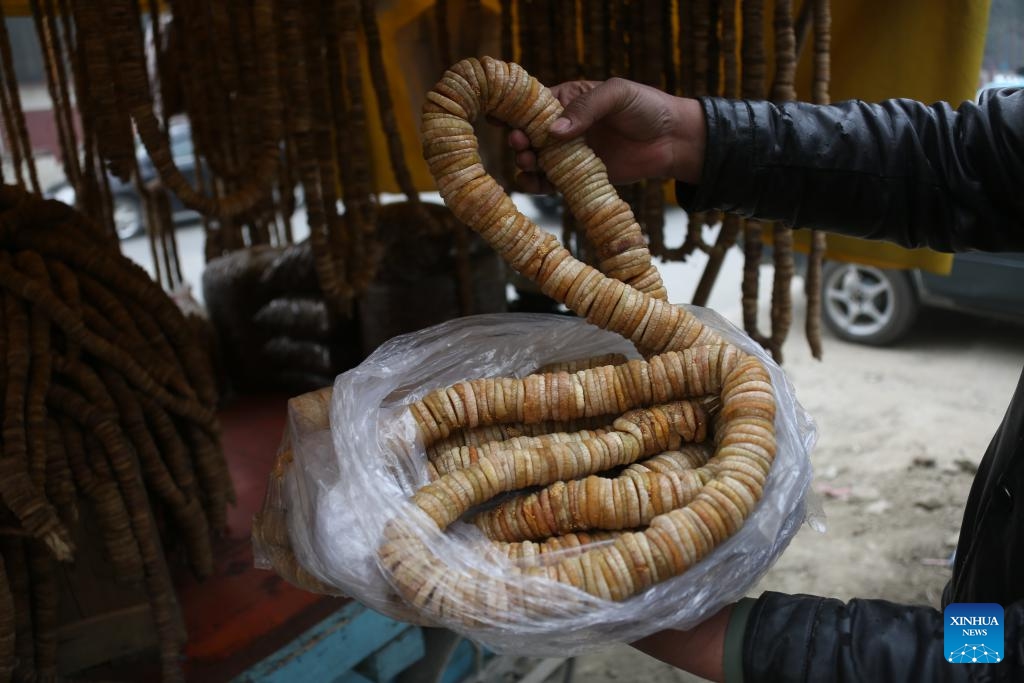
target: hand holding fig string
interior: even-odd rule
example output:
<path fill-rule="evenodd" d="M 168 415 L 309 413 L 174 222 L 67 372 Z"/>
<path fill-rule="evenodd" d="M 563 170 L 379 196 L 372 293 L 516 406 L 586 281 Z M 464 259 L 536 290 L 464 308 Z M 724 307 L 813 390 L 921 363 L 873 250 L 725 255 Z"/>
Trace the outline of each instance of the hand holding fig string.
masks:
<path fill-rule="evenodd" d="M 655 88 L 620 78 L 613 78 L 607 81 L 570 81 L 552 87 L 551 91 L 566 109 L 552 125 L 549 134 L 560 140 L 585 135 L 586 141 L 606 165 L 612 184 L 626 184 L 649 178 L 675 179 L 694 184 L 700 180 L 706 137 L 706 126 L 700 104 L 697 100 L 672 96 Z M 549 193 L 555 191 L 539 167 L 536 156 L 524 131 L 512 130 L 507 141 L 516 153 L 516 164 L 520 171 L 517 180 L 522 190 L 533 193 Z"/>

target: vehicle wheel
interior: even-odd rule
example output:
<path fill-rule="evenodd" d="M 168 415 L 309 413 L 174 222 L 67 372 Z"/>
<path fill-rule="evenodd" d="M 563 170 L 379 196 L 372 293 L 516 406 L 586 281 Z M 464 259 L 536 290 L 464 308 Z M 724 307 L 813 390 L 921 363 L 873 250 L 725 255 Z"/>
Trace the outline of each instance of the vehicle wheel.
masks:
<path fill-rule="evenodd" d="M 135 236 L 144 231 L 141 206 L 138 199 L 134 197 L 119 196 L 114 198 L 114 224 L 119 239 L 124 240 Z"/>
<path fill-rule="evenodd" d="M 896 341 L 907 333 L 917 317 L 919 305 L 908 275 L 902 271 L 881 269 L 860 264 L 828 263 L 824 269 L 822 304 L 823 318 L 830 330 L 842 339 L 869 345 L 886 345 Z"/>

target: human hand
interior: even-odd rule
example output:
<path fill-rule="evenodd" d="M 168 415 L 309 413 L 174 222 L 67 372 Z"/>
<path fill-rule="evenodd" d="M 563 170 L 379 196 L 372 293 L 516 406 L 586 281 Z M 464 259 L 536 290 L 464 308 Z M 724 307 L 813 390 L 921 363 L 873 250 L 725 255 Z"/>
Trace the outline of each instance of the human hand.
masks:
<path fill-rule="evenodd" d="M 563 115 L 550 126 L 549 135 L 558 141 L 584 135 L 587 143 L 605 164 L 611 184 L 626 184 L 649 178 L 670 178 L 692 183 L 698 182 L 703 164 L 706 130 L 703 113 L 698 100 L 675 97 L 655 88 L 620 78 L 613 78 L 607 81 L 571 81 L 554 86 L 550 90 L 565 108 Z M 516 180 L 526 192 L 543 193 L 554 190 L 538 164 L 537 156 L 523 130 L 513 130 L 509 135 L 509 144 L 516 152 L 516 164 L 521 171 Z"/>
<path fill-rule="evenodd" d="M 689 631 L 667 630 L 658 632 L 630 644 L 635 648 L 657 659 L 711 681 L 724 681 L 723 663 L 725 636 L 734 604 L 730 604 L 714 615 Z"/>

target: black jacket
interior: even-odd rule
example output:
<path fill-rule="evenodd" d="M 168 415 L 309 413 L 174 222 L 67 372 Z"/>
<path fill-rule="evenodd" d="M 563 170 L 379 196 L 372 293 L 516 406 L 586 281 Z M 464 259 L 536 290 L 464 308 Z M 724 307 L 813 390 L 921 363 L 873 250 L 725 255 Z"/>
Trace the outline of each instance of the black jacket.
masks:
<path fill-rule="evenodd" d="M 902 99 L 875 104 L 854 101 L 828 106 L 731 101 L 709 98 L 702 100 L 708 126 L 707 152 L 701 185 L 677 187 L 680 203 L 689 210 L 719 209 L 786 223 L 938 250 L 1024 251 L 1024 90 L 995 92 L 978 104 L 966 103 L 955 111 L 945 104 L 930 106 Z M 948 665 L 943 656 L 943 614 L 932 607 L 900 605 L 878 600 L 839 601 L 817 597 L 766 593 L 741 613 L 742 656 L 743 679 L 749 683 L 767 681 L 1024 681 L 1024 374 L 1008 410 L 981 463 L 967 502 L 952 576 L 943 602 L 997 602 L 1005 608 L 1006 660 L 990 665 Z"/>

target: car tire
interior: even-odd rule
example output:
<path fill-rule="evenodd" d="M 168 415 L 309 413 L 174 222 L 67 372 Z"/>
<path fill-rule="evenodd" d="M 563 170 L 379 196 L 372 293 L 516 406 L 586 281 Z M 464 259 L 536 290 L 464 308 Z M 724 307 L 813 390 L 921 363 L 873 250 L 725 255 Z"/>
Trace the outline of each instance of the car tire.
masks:
<path fill-rule="evenodd" d="M 892 344 L 905 336 L 916 320 L 920 305 L 908 273 L 904 271 L 883 269 L 860 264 L 829 262 L 823 272 L 822 316 L 828 328 L 839 338 L 856 343 L 878 346 Z"/>
<path fill-rule="evenodd" d="M 140 202 L 135 196 L 114 196 L 114 222 L 117 235 L 120 240 L 125 240 L 136 236 L 144 231 L 144 221 Z"/>

